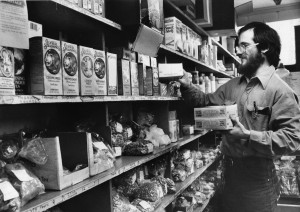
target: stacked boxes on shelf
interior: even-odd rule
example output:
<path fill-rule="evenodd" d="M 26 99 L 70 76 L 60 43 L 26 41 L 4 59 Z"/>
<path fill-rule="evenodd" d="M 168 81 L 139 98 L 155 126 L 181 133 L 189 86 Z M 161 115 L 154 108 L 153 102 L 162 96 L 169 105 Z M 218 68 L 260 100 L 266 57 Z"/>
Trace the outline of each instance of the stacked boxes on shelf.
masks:
<path fill-rule="evenodd" d="M 238 115 L 237 109 L 237 105 L 235 104 L 236 105 L 220 106 L 211 106 L 200 108 L 194 108 L 195 130 L 211 129 L 216 130 L 224 130 L 231 129 L 233 126 L 231 119 L 237 117 Z"/>

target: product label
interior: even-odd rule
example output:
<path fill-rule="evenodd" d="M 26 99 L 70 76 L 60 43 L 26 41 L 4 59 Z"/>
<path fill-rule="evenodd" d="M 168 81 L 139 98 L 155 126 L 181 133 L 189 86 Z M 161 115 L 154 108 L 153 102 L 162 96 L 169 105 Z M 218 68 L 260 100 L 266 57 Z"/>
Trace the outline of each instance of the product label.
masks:
<path fill-rule="evenodd" d="M 6 201 L 11 199 L 16 198 L 20 195 L 19 194 L 16 190 L 11 184 L 10 182 L 6 181 L 0 183 L 0 191 L 2 192 L 3 196 L 3 200 Z"/>
<path fill-rule="evenodd" d="M 97 148 L 101 150 L 107 150 L 108 149 L 106 145 L 102 142 L 93 142 L 93 145 Z"/>
<path fill-rule="evenodd" d="M 18 179 L 19 180 L 23 182 L 29 181 L 33 179 L 26 171 L 27 170 L 12 170 L 12 171 L 14 174 Z"/>
<path fill-rule="evenodd" d="M 147 202 L 143 200 L 139 202 L 139 205 L 143 207 L 144 209 L 148 209 L 151 208 L 151 205 Z"/>

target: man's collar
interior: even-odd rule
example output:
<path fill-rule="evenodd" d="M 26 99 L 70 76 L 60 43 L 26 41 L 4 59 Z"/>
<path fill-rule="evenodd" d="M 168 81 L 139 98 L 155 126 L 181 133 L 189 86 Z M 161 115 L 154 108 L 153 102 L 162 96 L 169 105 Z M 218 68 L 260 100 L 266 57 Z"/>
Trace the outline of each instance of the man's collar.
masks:
<path fill-rule="evenodd" d="M 262 85 L 263 89 L 266 89 L 266 87 L 271 77 L 274 73 L 276 71 L 274 67 L 275 66 L 264 66 L 259 68 L 256 75 L 249 80 L 251 80 L 257 78 L 260 82 Z M 240 79 L 240 83 L 244 81 L 248 81 L 244 74 Z"/>

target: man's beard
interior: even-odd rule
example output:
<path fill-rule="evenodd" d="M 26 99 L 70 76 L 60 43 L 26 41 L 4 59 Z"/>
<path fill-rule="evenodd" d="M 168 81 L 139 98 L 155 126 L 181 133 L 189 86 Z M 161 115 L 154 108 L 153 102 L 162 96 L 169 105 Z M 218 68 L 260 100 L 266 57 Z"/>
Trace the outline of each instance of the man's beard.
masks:
<path fill-rule="evenodd" d="M 245 75 L 248 78 L 250 78 L 254 76 L 258 68 L 264 63 L 265 59 L 260 52 L 254 55 L 256 56 L 250 56 L 244 65 L 240 64 L 238 68 L 238 73 Z"/>

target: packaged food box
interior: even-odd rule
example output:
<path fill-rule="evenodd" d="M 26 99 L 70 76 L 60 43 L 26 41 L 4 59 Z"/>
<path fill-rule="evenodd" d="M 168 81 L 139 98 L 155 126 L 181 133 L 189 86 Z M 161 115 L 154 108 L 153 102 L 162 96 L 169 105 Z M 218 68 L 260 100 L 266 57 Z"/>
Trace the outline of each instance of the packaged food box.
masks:
<path fill-rule="evenodd" d="M 144 95 L 151 96 L 153 95 L 153 76 L 152 67 L 148 66 L 147 65 L 146 70 L 146 71 L 145 85 L 144 90 L 145 88 Z"/>
<path fill-rule="evenodd" d="M 95 91 L 94 74 L 94 49 L 92 48 L 82 46 L 78 46 L 79 69 L 80 89 L 80 95 L 95 95 Z"/>
<path fill-rule="evenodd" d="M 95 95 L 107 95 L 107 77 L 106 70 L 107 72 L 106 65 L 106 59 L 105 52 L 100 50 L 95 50 L 94 48 L 94 68 L 95 76 L 94 74 L 95 90 Z"/>
<path fill-rule="evenodd" d="M 153 90 L 153 96 L 159 96 L 160 94 L 159 75 L 158 68 L 156 67 L 152 67 L 153 78 L 152 82 L 153 80 L 153 86 L 152 84 Z"/>
<path fill-rule="evenodd" d="M 142 63 L 147 66 L 151 66 L 150 57 L 147 55 L 143 55 L 145 54 L 138 53 L 137 63 L 138 61 L 138 63 Z"/>
<path fill-rule="evenodd" d="M 119 61 L 118 59 L 118 95 L 124 95 L 128 96 L 131 95 L 131 90 L 130 73 L 130 66 L 129 61 L 124 59 L 120 59 Z"/>
<path fill-rule="evenodd" d="M 132 61 L 131 60 L 130 65 L 131 82 L 131 92 L 132 96 L 138 96 L 139 94 L 139 86 L 138 69 L 138 64 L 136 62 Z"/>
<path fill-rule="evenodd" d="M 222 117 L 217 117 L 209 118 L 205 117 L 207 118 L 199 118 L 195 119 L 195 130 L 211 129 L 212 130 L 226 130 L 234 128 L 232 122 L 230 118 Z"/>
<path fill-rule="evenodd" d="M 221 117 L 225 118 L 229 118 L 230 116 L 237 117 L 238 115 L 237 109 L 237 105 L 235 104 L 233 105 L 215 106 L 211 106 L 200 108 L 194 108 L 194 117 L 195 119 L 202 118 Z"/>
<path fill-rule="evenodd" d="M 181 30 L 182 24 L 180 20 L 175 17 L 167 17 L 169 18 L 165 18 L 164 23 L 165 21 L 165 45 L 170 48 L 178 51 L 182 51 L 183 45 L 181 38 Z"/>
<path fill-rule="evenodd" d="M 117 95 L 118 90 L 117 73 L 117 55 L 112 53 L 107 52 L 107 81 L 108 95 Z"/>
<path fill-rule="evenodd" d="M 183 76 L 183 68 L 182 63 L 160 63 L 158 64 L 159 74 L 159 78 L 178 78 Z"/>
<path fill-rule="evenodd" d="M 181 25 L 181 30 L 182 38 L 181 36 L 183 47 L 181 51 L 179 48 L 179 51 L 185 54 L 187 54 L 188 45 L 187 36 L 187 26 L 184 24 Z"/>
<path fill-rule="evenodd" d="M 168 88 L 167 84 L 163 83 L 159 83 L 160 91 L 160 95 L 163 96 L 168 96 L 168 89 L 166 88 Z"/>
<path fill-rule="evenodd" d="M 171 141 L 172 142 L 176 142 L 178 139 L 178 133 L 179 131 L 177 129 L 177 121 L 179 120 L 169 120 L 169 134 Z"/>
<path fill-rule="evenodd" d="M 139 95 L 146 95 L 146 88 L 145 90 L 146 84 L 146 65 L 145 65 L 142 63 L 138 63 L 138 75 L 139 91 Z"/>
<path fill-rule="evenodd" d="M 28 62 L 27 58 L 28 54 L 28 50 L 22 49 L 14 48 L 13 52 L 14 58 L 14 78 L 15 90 L 15 94 L 19 95 L 23 95 L 28 93 L 27 74 L 28 76 Z"/>
<path fill-rule="evenodd" d="M 15 93 L 14 73 L 15 72 L 14 63 L 14 59 L 13 50 L 14 49 L 1 46 L 0 47 L 0 95 L 14 95 Z"/>
<path fill-rule="evenodd" d="M 35 37 L 30 39 L 30 89 L 31 94 L 48 95 L 63 95 L 63 90 L 62 85 L 63 83 L 61 65 L 62 65 L 61 60 L 61 46 L 60 41 L 44 37 Z"/>
<path fill-rule="evenodd" d="M 79 95 L 79 88 L 78 67 L 78 49 L 77 45 L 69 43 L 63 41 L 61 42 L 62 52 L 62 65 L 63 85 L 63 94 L 66 95 Z"/>
<path fill-rule="evenodd" d="M 157 58 L 153 57 L 150 57 L 150 63 L 151 67 L 157 67 Z"/>
<path fill-rule="evenodd" d="M 188 125 L 184 125 L 182 129 L 183 130 L 183 134 L 185 135 L 189 135 L 194 134 L 194 126 Z"/>
<path fill-rule="evenodd" d="M 91 9 L 92 13 L 95 13 L 93 14 L 98 15 L 103 16 L 103 12 L 104 0 L 91 0 Z"/>

